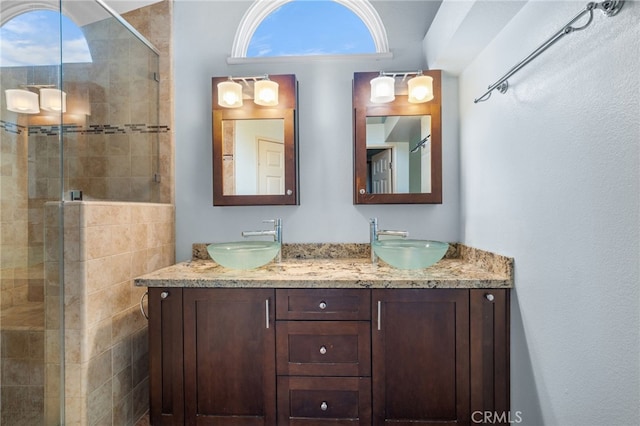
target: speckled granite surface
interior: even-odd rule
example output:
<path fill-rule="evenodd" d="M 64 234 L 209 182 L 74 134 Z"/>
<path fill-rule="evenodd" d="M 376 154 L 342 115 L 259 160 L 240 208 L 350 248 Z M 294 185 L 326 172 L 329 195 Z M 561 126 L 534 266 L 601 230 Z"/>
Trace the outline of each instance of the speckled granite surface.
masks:
<path fill-rule="evenodd" d="M 255 288 L 259 287 L 280 288 L 511 288 L 513 284 L 513 259 L 454 243 L 444 259 L 428 268 L 417 270 L 401 270 L 388 266 L 381 261 L 377 266 L 370 263 L 368 244 L 283 244 L 283 261 L 279 264 L 273 263 L 251 270 L 233 270 L 222 267 L 208 257 L 205 244 L 193 244 L 193 260 L 177 264 L 137 278 L 134 283 L 139 286 L 162 287 L 230 287 Z"/>

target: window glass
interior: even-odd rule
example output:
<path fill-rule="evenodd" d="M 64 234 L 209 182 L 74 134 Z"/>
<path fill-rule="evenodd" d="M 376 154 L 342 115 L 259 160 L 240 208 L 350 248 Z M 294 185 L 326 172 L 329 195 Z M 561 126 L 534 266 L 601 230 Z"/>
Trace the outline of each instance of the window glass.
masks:
<path fill-rule="evenodd" d="M 248 47 L 247 57 L 297 56 L 302 55 L 330 55 L 375 53 L 376 49 L 374 41 L 368 28 L 358 16 L 345 6 L 330 0 L 295 0 L 285 4 L 265 17 L 254 33 Z"/>
<path fill-rule="evenodd" d="M 54 11 L 46 10 L 34 10 L 19 15 L 8 21 L 0 27 L 0 66 L 4 67 L 17 66 L 55 65 L 60 63 L 60 29 L 62 26 L 62 62 L 67 63 L 75 63 L 92 62 L 87 42 L 81 29 L 69 18 Z"/>

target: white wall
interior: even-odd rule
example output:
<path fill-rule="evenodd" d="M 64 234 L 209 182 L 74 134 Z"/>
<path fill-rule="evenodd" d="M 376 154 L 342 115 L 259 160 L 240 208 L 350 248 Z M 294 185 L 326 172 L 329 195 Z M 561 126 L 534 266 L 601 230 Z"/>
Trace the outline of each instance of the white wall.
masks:
<path fill-rule="evenodd" d="M 640 424 L 639 316 L 640 112 L 640 3 L 628 1 L 618 16 L 607 18 L 597 11 L 590 28 L 567 36 L 509 80 L 510 90 L 505 94 L 495 93 L 487 103 L 472 104 L 487 86 L 565 24 L 585 5 L 581 2 L 544 2 L 530 1 L 460 76 L 462 241 L 467 244 L 515 257 L 515 291 L 512 308 L 512 411 L 521 411 L 525 425 L 592 426 L 602 425 L 621 426 Z"/>
<path fill-rule="evenodd" d="M 419 39 L 413 44 L 404 44 L 394 51 L 394 59 L 377 61 L 327 60 L 300 62 L 230 65 L 226 63 L 237 27 L 250 2 L 236 1 L 181 1 L 174 3 L 176 175 L 176 225 L 177 261 L 191 258 L 191 243 L 238 240 L 242 230 L 264 229 L 263 219 L 278 217 L 284 218 L 284 242 L 368 242 L 368 217 L 377 216 L 384 228 L 409 230 L 411 236 L 449 241 L 459 241 L 459 187 L 457 117 L 457 89 L 452 78 L 445 78 L 443 91 L 447 94 L 443 107 L 443 205 L 353 206 L 352 139 L 352 113 L 351 90 L 353 73 L 359 71 L 398 70 L 414 70 L 425 66 Z M 299 84 L 299 128 L 300 206 L 212 207 L 211 117 L 211 76 L 252 75 L 256 73 L 296 74 Z"/>

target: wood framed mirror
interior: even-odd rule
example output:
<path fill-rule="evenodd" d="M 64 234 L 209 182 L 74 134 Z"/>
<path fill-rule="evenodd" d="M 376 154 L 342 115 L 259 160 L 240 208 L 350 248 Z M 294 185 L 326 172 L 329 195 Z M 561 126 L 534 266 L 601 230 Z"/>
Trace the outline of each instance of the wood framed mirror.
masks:
<path fill-rule="evenodd" d="M 422 71 L 423 75 L 433 77 L 433 100 L 421 103 L 412 103 L 408 101 L 407 77 L 400 73 L 395 77 L 395 99 L 387 103 L 375 103 L 371 101 L 371 80 L 379 76 L 379 72 L 366 72 L 354 73 L 353 90 L 354 125 L 354 204 L 442 204 L 442 146 L 441 123 L 441 72 L 438 70 Z"/>
<path fill-rule="evenodd" d="M 278 104 L 274 106 L 257 105 L 254 101 L 254 85 L 258 80 L 254 77 L 233 79 L 242 86 L 242 106 L 233 108 L 221 106 L 218 102 L 218 84 L 229 80 L 229 76 L 212 78 L 212 133 L 213 155 L 213 206 L 265 205 L 298 205 L 297 124 L 297 83 L 295 75 L 269 75 L 268 79 L 278 84 Z"/>

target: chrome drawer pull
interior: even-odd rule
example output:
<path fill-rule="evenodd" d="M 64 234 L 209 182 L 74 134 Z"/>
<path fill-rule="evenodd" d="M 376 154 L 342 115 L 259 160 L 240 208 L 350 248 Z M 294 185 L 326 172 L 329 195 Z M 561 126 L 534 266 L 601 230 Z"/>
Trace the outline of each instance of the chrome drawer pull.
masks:
<path fill-rule="evenodd" d="M 493 302 L 495 298 L 494 295 L 489 293 L 490 294 L 486 294 L 485 297 L 488 301 Z"/>
<path fill-rule="evenodd" d="M 320 351 L 319 349 L 320 355 L 321 353 L 323 355 L 327 353 L 327 348 L 325 346 L 321 346 Z"/>
<path fill-rule="evenodd" d="M 327 402 L 323 401 L 320 406 L 320 408 L 322 411 L 326 411 L 328 408 Z"/>
<path fill-rule="evenodd" d="M 169 292 L 168 291 L 164 291 L 162 292 L 161 293 L 161 299 L 165 299 L 169 296 Z"/>
<path fill-rule="evenodd" d="M 326 302 L 325 301 L 321 301 L 319 305 L 319 307 L 321 310 L 325 310 L 327 306 Z"/>

